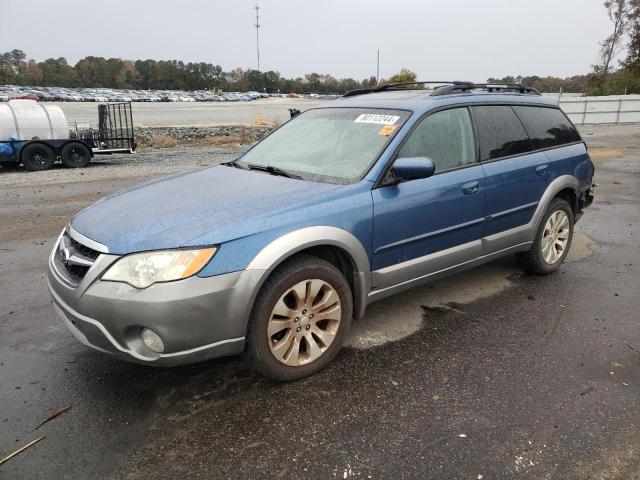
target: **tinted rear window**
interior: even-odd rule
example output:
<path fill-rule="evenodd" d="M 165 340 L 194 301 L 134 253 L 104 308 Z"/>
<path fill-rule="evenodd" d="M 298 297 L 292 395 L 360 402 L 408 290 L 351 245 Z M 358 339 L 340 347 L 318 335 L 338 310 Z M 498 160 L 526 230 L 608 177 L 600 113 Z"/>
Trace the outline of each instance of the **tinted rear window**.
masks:
<path fill-rule="evenodd" d="M 478 106 L 472 107 L 479 138 L 481 160 L 485 161 L 502 157 L 524 153 L 531 150 L 531 144 L 528 136 L 520 121 L 510 106 Z"/>
<path fill-rule="evenodd" d="M 550 108 L 523 106 L 513 106 L 514 110 L 524 125 L 532 143 L 534 149 L 548 148 L 581 141 L 580 136 L 576 130 L 561 110 L 554 108 Z"/>

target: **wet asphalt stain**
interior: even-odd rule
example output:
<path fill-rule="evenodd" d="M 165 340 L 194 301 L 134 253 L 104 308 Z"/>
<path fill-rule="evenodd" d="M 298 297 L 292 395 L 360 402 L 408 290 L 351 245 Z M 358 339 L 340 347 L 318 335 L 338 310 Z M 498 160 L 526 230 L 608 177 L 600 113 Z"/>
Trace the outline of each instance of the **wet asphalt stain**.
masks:
<path fill-rule="evenodd" d="M 570 289 L 559 275 L 543 280 L 539 277 L 521 277 L 512 291 L 466 305 L 424 306 L 424 328 L 406 339 L 367 350 L 345 349 L 328 369 L 311 378 L 292 384 L 272 384 L 246 370 L 241 361 L 213 362 L 190 374 L 188 382 L 159 397 L 152 429 L 130 464 L 116 478 L 281 478 L 299 476 L 314 478 L 471 478 L 472 472 L 490 479 L 520 474 L 538 479 L 550 471 L 562 478 L 578 478 L 584 452 L 598 453 L 621 432 L 633 433 L 632 425 L 638 420 L 639 371 L 623 344 L 609 340 L 601 328 L 589 344 L 575 345 L 575 324 L 567 316 L 562 302 L 573 303 Z M 637 460 L 621 455 L 618 467 L 628 472 L 640 467 Z M 605 411 L 612 400 L 627 416 L 610 416 Z M 620 359 L 614 376 L 609 373 L 608 357 Z M 586 353 L 589 347 L 603 351 L 603 357 Z M 535 300 L 529 300 L 529 292 L 535 292 Z"/>

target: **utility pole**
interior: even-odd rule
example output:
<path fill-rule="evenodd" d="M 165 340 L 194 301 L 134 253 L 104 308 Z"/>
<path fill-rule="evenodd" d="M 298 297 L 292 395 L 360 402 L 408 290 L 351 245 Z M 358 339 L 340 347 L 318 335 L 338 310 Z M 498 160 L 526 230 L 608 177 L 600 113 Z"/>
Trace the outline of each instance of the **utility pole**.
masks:
<path fill-rule="evenodd" d="M 378 48 L 377 53 L 377 61 L 376 80 L 376 84 L 379 85 L 380 81 L 379 75 L 380 67 L 380 51 Z"/>
<path fill-rule="evenodd" d="M 256 12 L 256 21 L 255 25 L 256 31 L 256 39 L 257 61 L 257 70 L 260 71 L 260 60 L 259 39 L 259 30 L 260 26 L 259 19 L 259 12 L 260 8 L 259 5 L 258 0 L 256 0 L 255 10 Z"/>

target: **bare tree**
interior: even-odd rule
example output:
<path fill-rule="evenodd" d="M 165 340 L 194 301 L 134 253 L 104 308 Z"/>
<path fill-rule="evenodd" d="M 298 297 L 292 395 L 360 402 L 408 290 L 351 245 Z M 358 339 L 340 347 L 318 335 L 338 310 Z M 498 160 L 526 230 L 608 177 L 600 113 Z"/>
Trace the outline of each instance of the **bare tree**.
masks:
<path fill-rule="evenodd" d="M 613 32 L 606 39 L 601 42 L 601 46 L 598 65 L 594 65 L 594 73 L 598 90 L 602 91 L 605 85 L 611 69 L 614 58 L 619 51 L 622 45 L 628 22 L 629 5 L 627 0 L 606 0 L 604 3 L 609 18 L 613 24 Z"/>

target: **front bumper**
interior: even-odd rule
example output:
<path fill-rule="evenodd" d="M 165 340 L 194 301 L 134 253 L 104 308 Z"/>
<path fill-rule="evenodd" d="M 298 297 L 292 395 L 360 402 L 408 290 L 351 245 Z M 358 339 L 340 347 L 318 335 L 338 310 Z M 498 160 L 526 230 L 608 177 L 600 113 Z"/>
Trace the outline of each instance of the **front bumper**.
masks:
<path fill-rule="evenodd" d="M 85 345 L 125 360 L 160 366 L 172 366 L 196 362 L 217 357 L 241 353 L 244 349 L 245 333 L 253 297 L 262 272 L 258 270 L 248 270 L 204 278 L 195 276 L 179 281 L 155 284 L 145 289 L 137 289 L 126 284 L 99 280 L 102 274 L 119 256 L 101 254 L 82 280 L 76 285 L 71 285 L 54 265 L 54 254 L 49 259 L 49 288 L 56 310 L 71 333 Z M 163 353 L 152 352 L 141 340 L 140 333 L 143 328 L 150 328 L 162 338 L 165 348 Z"/>

